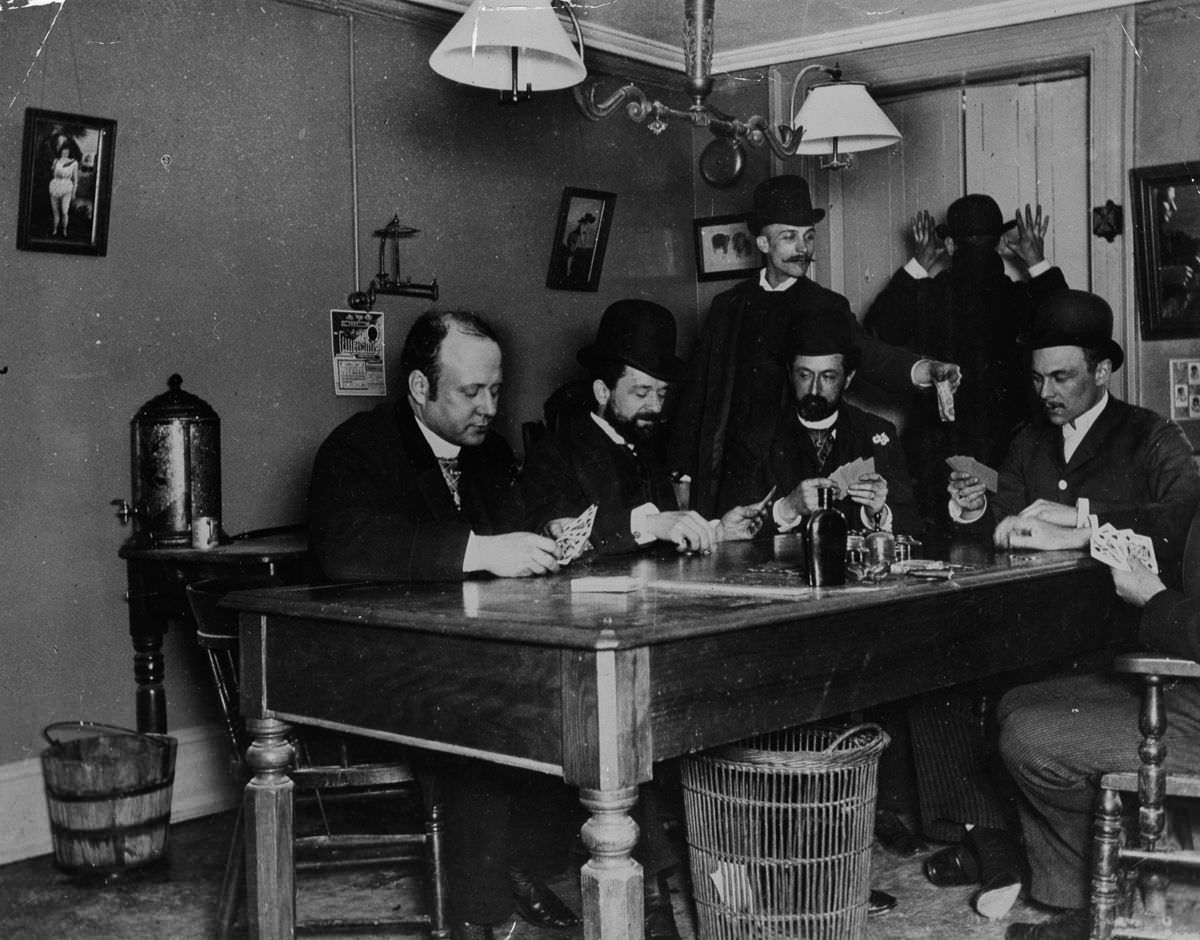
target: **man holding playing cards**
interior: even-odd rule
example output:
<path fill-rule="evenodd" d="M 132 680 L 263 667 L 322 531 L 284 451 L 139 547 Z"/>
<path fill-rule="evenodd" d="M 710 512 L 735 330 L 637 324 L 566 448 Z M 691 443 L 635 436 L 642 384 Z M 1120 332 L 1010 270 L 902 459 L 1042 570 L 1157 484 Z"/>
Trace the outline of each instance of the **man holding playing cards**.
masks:
<path fill-rule="evenodd" d="M 743 492 L 730 494 L 740 502 L 759 498 L 771 491 L 781 495 L 772 503 L 772 517 L 778 531 L 790 531 L 818 508 L 817 489 L 832 485 L 837 489 L 836 505 L 852 528 L 883 529 L 916 536 L 923 528 L 896 428 L 887 420 L 845 403 L 842 396 L 854 378 L 862 355 L 844 319 L 832 313 L 815 311 L 792 325 L 782 349 L 793 393 L 791 404 L 780 412 L 768 452 L 755 473 L 745 475 Z"/>
<path fill-rule="evenodd" d="M 1022 550 L 1087 549 L 1102 527 L 1130 530 L 1129 537 L 1112 539 L 1110 561 L 1119 561 L 1121 546 L 1141 545 L 1142 558 L 1161 567 L 1175 581 L 1188 524 L 1200 500 L 1200 479 L 1182 429 L 1150 411 L 1116 400 L 1108 391 L 1111 373 L 1123 363 L 1123 349 L 1112 339 L 1112 312 L 1103 299 L 1084 291 L 1064 290 L 1045 297 L 1036 311 L 1031 340 L 1031 375 L 1042 413 L 1017 433 L 1000 471 L 996 495 L 989 498 L 986 484 L 969 471 L 954 470 L 949 487 L 952 517 L 968 525 L 999 517 L 993 536 L 997 548 Z M 1057 678 L 1007 692 L 998 708 L 1001 753 L 1025 800 L 1019 808 L 1028 858 L 1031 898 L 1057 911 L 1045 924 L 1011 923 L 1005 936 L 1017 940 L 1082 940 L 1087 937 L 1087 863 L 1094 789 L 1073 770 L 1090 763 L 1115 734 L 1101 710 L 1093 727 L 1089 687 L 1099 683 L 1115 695 L 1116 685 L 1093 677 Z M 974 796 L 978 807 L 996 799 L 985 779 L 963 772 L 979 785 Z M 943 873 L 951 868 L 937 853 L 925 865 Z M 1131 733 L 1136 735 L 1136 703 L 1124 692 L 1131 713 Z"/>
<path fill-rule="evenodd" d="M 568 536 L 572 556 L 585 548 L 578 539 L 569 539 L 576 518 L 595 505 L 594 522 L 584 537 L 600 553 L 629 552 L 657 542 L 671 542 L 681 551 L 707 552 L 719 540 L 752 537 L 762 525 L 762 512 L 751 506 L 731 508 L 719 521 L 710 521 L 696 512 L 678 509 L 674 490 L 659 455 L 663 429 L 662 412 L 669 386 L 683 375 L 684 363 L 675 356 L 676 323 L 669 310 L 648 300 L 628 299 L 612 303 L 602 314 L 595 341 L 576 355 L 592 376 L 593 409 L 566 415 L 560 428 L 540 440 L 530 453 L 520 479 L 528 528 L 557 538 Z"/>

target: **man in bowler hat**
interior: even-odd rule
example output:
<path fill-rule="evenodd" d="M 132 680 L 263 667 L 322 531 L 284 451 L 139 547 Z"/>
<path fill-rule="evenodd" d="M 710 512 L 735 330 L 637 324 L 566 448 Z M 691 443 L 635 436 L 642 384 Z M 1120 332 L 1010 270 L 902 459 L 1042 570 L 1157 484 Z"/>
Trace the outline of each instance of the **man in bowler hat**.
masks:
<path fill-rule="evenodd" d="M 1166 579 L 1177 584 L 1187 528 L 1200 501 L 1200 478 L 1182 429 L 1153 412 L 1113 398 L 1108 388 L 1113 372 L 1123 364 L 1123 350 L 1112 338 L 1112 308 L 1099 296 L 1079 290 L 1061 290 L 1047 296 L 1036 309 L 1030 342 L 1032 382 L 1039 406 L 1036 417 L 1017 432 L 1000 471 L 999 490 L 991 506 L 982 483 L 966 471 L 950 474 L 951 516 L 967 526 L 996 523 L 992 538 L 1000 550 L 1086 549 L 1095 529 L 1105 523 L 1149 536 Z M 1115 738 L 1109 706 L 1089 703 L 1113 697 L 1116 687 L 1094 677 L 1076 677 L 1018 687 L 1004 696 L 997 709 L 1001 754 L 1024 799 L 1018 806 L 1028 859 L 1031 897 L 1057 911 L 1047 923 L 1010 925 L 1005 936 L 1017 940 L 1083 940 L 1087 935 L 1087 885 L 1091 814 L 1096 794 L 1090 768 Z M 1007 814 L 978 765 L 963 764 L 955 776 L 959 792 L 971 796 L 979 818 L 959 818 L 960 822 L 992 827 Z M 961 877 L 946 880 L 952 872 L 970 871 L 958 846 L 929 857 L 925 869 L 944 883 L 964 883 Z M 1015 898 L 1019 872 L 1011 871 L 1010 894 Z"/>
<path fill-rule="evenodd" d="M 556 431 L 541 439 L 530 454 L 520 478 L 529 529 L 557 536 L 564 525 L 595 503 L 598 508 L 590 540 L 596 551 L 608 554 L 633 551 L 658 541 L 672 542 L 680 551 L 707 551 L 719 540 L 751 537 L 762 524 L 761 516 L 748 507 L 732 508 L 720 521 L 711 521 L 695 511 L 679 509 L 669 475 L 661 459 L 663 408 L 669 386 L 682 376 L 685 366 L 675 353 L 676 323 L 669 310 L 648 300 L 628 299 L 614 302 L 603 313 L 594 341 L 576 355 L 591 377 L 592 409 L 570 414 Z"/>
<path fill-rule="evenodd" d="M 1006 221 L 996 201 L 986 194 L 970 193 L 950 203 L 944 224 L 935 225 L 929 211 L 918 212 L 911 224 L 915 255 L 896 272 L 871 305 L 863 325 L 880 339 L 960 364 L 965 377 L 955 399 L 956 421 L 943 423 L 916 395 L 905 425 L 904 442 L 922 511 L 931 524 L 946 525 L 946 457 L 968 455 L 991 467 L 999 467 L 1015 428 L 1027 418 L 1029 393 L 1026 366 L 1020 342 L 1027 338 L 1035 304 L 1045 295 L 1067 287 L 1062 272 L 1044 259 L 1044 242 L 1049 220 L 1038 207 L 1035 215 L 1029 206 Z M 1015 282 L 1006 275 L 1001 250 L 1025 266 L 1030 279 Z M 939 265 L 944 253 L 949 255 L 949 265 Z"/>
<path fill-rule="evenodd" d="M 777 417 L 790 394 L 785 367 L 778 354 L 789 324 L 816 311 L 830 312 L 845 319 L 862 354 L 862 374 L 872 381 L 896 390 L 930 385 L 937 379 L 956 385 L 960 377 L 958 366 L 922 358 L 866 335 L 845 298 L 806 277 L 814 255 L 815 226 L 824 216 L 824 210 L 813 207 L 807 181 L 796 175 L 771 177 L 756 188 L 750 226 L 765 262 L 757 278 L 750 278 L 715 297 L 690 365 L 671 437 L 668 465 L 678 478 L 689 482 L 691 506 L 708 515 L 727 498 L 722 493 L 737 491 L 762 460 L 769 445 Z"/>

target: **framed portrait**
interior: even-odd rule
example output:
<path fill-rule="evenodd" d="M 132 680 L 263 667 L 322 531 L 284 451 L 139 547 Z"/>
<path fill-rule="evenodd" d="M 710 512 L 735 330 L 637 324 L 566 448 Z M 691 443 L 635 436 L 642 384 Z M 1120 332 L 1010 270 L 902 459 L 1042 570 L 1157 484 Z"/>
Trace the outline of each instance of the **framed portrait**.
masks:
<path fill-rule="evenodd" d="M 1134 206 L 1136 290 L 1143 339 L 1200 336 L 1200 161 L 1130 169 Z"/>
<path fill-rule="evenodd" d="M 739 214 L 694 219 L 694 232 L 698 280 L 703 281 L 745 277 L 758 271 L 762 263 L 761 256 L 749 227 L 747 214 Z"/>
<path fill-rule="evenodd" d="M 616 197 L 613 193 L 568 187 L 564 189 L 558 215 L 546 284 L 549 288 L 585 291 L 598 291 L 605 250 L 611 226 Z"/>
<path fill-rule="evenodd" d="M 67 113 L 28 108 L 25 112 L 18 221 L 17 248 L 30 251 L 48 251 L 72 254 L 106 255 L 112 187 L 116 121 Z"/>

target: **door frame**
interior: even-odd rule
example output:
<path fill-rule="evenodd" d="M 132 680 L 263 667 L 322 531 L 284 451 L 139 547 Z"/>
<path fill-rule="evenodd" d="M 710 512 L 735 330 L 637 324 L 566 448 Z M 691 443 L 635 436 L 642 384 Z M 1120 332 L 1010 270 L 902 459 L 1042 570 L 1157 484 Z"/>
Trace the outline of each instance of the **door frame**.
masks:
<path fill-rule="evenodd" d="M 1089 188 L 1090 206 L 1102 206 L 1109 198 L 1121 205 L 1130 206 L 1127 172 L 1133 157 L 1133 60 L 1130 53 L 1135 27 L 1132 7 L 1105 11 L 843 54 L 836 59 L 848 79 L 867 81 L 881 98 L 925 86 L 963 85 L 1019 74 L 1033 78 L 1059 71 L 1064 63 L 1084 63 L 1088 84 Z M 1091 289 L 1113 307 L 1115 337 L 1127 349 L 1126 368 L 1116 374 L 1118 395 L 1128 401 L 1138 388 L 1137 324 L 1128 286 L 1133 283 L 1133 254 L 1125 233 L 1110 243 L 1094 236 L 1090 240 Z M 799 172 L 811 181 L 815 200 L 829 203 L 829 237 L 818 241 L 818 251 L 827 251 L 842 240 L 840 173 L 819 171 L 816 158 L 782 161 L 772 156 L 772 173 Z M 791 122 L 787 112 L 793 78 L 806 61 L 772 67 L 770 108 L 772 123 Z M 830 251 L 824 261 L 834 291 L 844 288 L 844 271 L 837 251 Z"/>

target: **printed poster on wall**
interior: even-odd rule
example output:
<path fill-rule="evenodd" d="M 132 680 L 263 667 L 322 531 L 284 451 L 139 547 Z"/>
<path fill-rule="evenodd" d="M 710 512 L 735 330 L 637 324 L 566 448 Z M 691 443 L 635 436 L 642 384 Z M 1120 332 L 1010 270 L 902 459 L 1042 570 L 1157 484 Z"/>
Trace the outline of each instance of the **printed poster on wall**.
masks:
<path fill-rule="evenodd" d="M 370 311 L 338 310 L 330 310 L 332 338 L 332 360 L 336 396 L 386 396 L 385 349 L 383 313 Z"/>

